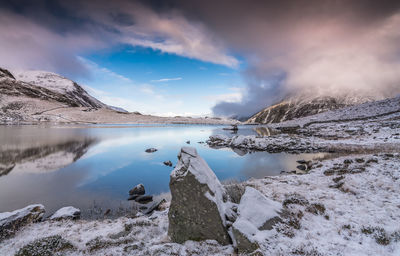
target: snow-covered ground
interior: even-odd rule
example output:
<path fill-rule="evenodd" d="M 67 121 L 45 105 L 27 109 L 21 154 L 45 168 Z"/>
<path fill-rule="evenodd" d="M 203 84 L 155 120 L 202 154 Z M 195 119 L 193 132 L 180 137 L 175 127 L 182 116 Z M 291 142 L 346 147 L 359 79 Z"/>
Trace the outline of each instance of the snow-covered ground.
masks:
<path fill-rule="evenodd" d="M 269 177 L 247 181 L 244 185 L 254 187 L 268 198 L 280 203 L 291 215 L 290 221 L 275 225 L 273 229 L 264 234 L 260 246 L 265 255 L 400 255 L 400 182 L 400 154 L 380 154 L 378 155 L 355 155 L 317 161 L 313 161 L 313 167 L 309 173 L 304 175 L 289 175 Z M 234 251 L 233 246 L 220 246 L 214 241 L 195 242 L 189 241 L 182 245 L 170 242 L 167 236 L 168 220 L 168 209 L 156 212 L 149 216 L 141 216 L 133 218 L 123 217 L 113 220 L 108 219 L 102 220 L 53 221 L 49 220 L 28 225 L 13 238 L 3 241 L 0 247 L 0 255 L 12 255 L 25 245 L 37 239 L 58 235 L 71 243 L 75 249 L 65 251 L 62 255 L 232 255 Z"/>

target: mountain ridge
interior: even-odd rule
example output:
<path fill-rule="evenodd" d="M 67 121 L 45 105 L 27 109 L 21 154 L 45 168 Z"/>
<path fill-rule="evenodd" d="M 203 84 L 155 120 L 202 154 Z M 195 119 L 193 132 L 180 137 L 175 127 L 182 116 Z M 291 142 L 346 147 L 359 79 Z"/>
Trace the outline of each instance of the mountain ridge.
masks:
<path fill-rule="evenodd" d="M 356 96 L 352 95 L 340 96 L 313 96 L 300 94 L 298 95 L 289 97 L 277 103 L 267 107 L 258 112 L 249 118 L 245 123 L 252 124 L 266 124 L 277 123 L 313 115 L 324 112 L 364 103 L 376 100 L 372 97 L 366 96 Z"/>

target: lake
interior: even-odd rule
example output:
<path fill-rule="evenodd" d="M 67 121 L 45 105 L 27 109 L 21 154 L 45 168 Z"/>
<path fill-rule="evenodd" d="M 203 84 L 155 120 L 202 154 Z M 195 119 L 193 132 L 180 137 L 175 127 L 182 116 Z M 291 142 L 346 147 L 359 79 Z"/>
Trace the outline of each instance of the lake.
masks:
<path fill-rule="evenodd" d="M 281 171 L 295 169 L 298 160 L 323 156 L 323 154 L 298 154 L 255 152 L 246 154 L 240 151 L 235 152 L 230 149 L 212 149 L 203 143 L 210 135 L 217 134 L 230 135 L 230 131 L 222 130 L 223 126 L 201 125 L 93 125 L 89 126 L 0 126 L 0 212 L 15 210 L 34 203 L 44 204 L 48 216 L 61 207 L 71 205 L 81 209 L 83 217 L 100 216 L 107 209 L 111 209 L 111 216 L 123 215 L 131 208 L 132 202 L 126 200 L 130 189 L 140 183 L 144 184 L 147 193 L 159 197 L 169 197 L 169 176 L 174 167 L 164 166 L 163 162 L 170 160 L 175 165 L 177 161 L 177 155 L 182 145 L 195 147 L 221 181 L 233 180 L 242 181 L 253 177 L 260 178 L 270 175 L 279 175 Z M 238 134 L 257 134 L 252 126 L 240 127 Z M 156 147 L 158 152 L 146 153 L 146 148 Z"/>

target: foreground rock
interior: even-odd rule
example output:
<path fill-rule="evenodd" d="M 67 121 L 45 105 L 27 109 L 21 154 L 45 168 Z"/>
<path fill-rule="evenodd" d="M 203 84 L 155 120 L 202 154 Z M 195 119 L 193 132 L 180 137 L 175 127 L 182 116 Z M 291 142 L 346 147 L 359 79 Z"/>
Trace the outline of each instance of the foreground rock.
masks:
<path fill-rule="evenodd" d="M 182 243 L 188 240 L 215 240 L 224 245 L 230 244 L 231 240 L 227 232 L 224 212 L 223 193 L 224 189 L 215 175 L 204 160 L 199 156 L 195 148 L 189 147 L 183 147 L 178 156 L 179 161 L 176 167 L 171 174 L 170 179 L 170 187 L 172 198 L 168 216 L 169 220 L 169 225 L 168 234 L 173 242 Z"/>
<path fill-rule="evenodd" d="M 80 209 L 70 206 L 66 207 L 64 207 L 56 211 L 49 219 L 52 220 L 63 220 L 70 219 L 75 220 L 80 218 L 81 213 Z"/>
<path fill-rule="evenodd" d="M 245 192 L 240 201 L 238 209 L 238 218 L 233 224 L 232 228 L 234 236 L 236 240 L 237 248 L 239 253 L 249 253 L 259 249 L 259 239 L 264 237 L 268 234 L 263 234 L 262 230 L 271 230 L 275 224 L 281 221 L 280 215 L 282 211 L 282 205 L 279 203 L 268 199 L 257 190 L 251 187 L 246 187 Z"/>
<path fill-rule="evenodd" d="M 8 212 L 0 213 L 0 242 L 3 240 L 8 238 L 12 236 L 21 228 L 26 225 L 31 223 L 40 221 L 43 217 L 45 210 L 44 206 L 40 204 L 36 204 L 34 205 L 30 205 L 22 209 L 16 210 L 12 212 Z"/>

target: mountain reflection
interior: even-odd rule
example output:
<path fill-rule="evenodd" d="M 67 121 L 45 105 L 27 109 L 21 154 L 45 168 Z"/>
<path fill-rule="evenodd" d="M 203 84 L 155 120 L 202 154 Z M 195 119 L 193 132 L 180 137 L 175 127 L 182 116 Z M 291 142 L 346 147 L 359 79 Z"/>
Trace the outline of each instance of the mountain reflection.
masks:
<path fill-rule="evenodd" d="M 0 151 L 0 176 L 7 175 L 12 171 L 25 172 L 49 172 L 58 170 L 76 161 L 80 158 L 87 152 L 88 148 L 97 141 L 94 139 L 84 139 L 82 140 L 74 140 L 52 145 L 43 145 L 36 147 L 4 150 Z"/>

